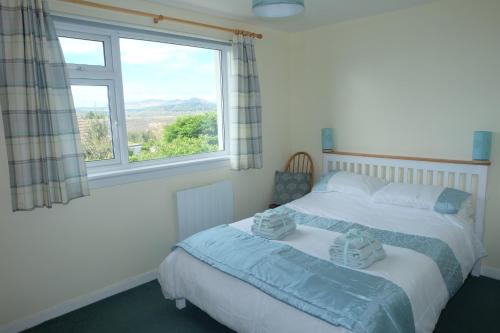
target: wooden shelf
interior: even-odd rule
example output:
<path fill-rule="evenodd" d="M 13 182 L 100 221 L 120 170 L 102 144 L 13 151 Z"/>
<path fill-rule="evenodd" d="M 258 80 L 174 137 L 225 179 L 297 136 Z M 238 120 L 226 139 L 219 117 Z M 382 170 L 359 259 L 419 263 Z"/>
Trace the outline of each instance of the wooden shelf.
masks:
<path fill-rule="evenodd" d="M 325 150 L 322 153 L 329 154 L 355 156 L 365 157 L 378 158 L 394 159 L 403 160 L 420 161 L 442 163 L 462 164 L 475 165 L 482 165 L 487 166 L 491 165 L 491 161 L 460 160 L 446 159 L 433 158 L 421 157 L 401 156 L 374 154 L 365 153 L 345 152 Z"/>

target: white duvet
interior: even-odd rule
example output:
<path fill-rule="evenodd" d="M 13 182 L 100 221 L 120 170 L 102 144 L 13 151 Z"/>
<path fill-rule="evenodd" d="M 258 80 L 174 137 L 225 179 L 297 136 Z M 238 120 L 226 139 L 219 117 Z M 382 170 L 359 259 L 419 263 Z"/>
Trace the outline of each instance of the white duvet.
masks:
<path fill-rule="evenodd" d="M 350 332 L 344 328 L 333 326 L 279 301 L 246 283 L 214 268 L 194 258 L 181 249 L 176 249 L 160 264 L 159 279 L 165 297 L 173 299 L 186 298 L 223 324 L 239 332 L 265 333 L 278 332 Z M 472 222 L 456 215 L 442 215 L 433 211 L 369 203 L 368 199 L 336 192 L 328 193 L 311 193 L 287 206 L 304 213 L 354 222 L 375 228 L 439 238 L 449 245 L 462 267 L 464 278 L 468 275 L 476 261 L 485 254 L 484 249 L 473 232 Z M 374 264 L 363 272 L 386 278 L 401 287 L 406 293 L 410 300 L 417 332 L 432 332 L 441 312 L 449 298 L 448 292 L 439 269 L 433 260 L 415 251 L 403 248 L 384 245 L 387 254 L 387 258 Z M 328 248 L 338 233 L 303 225 L 299 225 L 296 233 L 281 241 L 305 253 L 328 260 Z M 249 233 L 253 219 L 249 218 L 232 224 L 232 226 Z"/>

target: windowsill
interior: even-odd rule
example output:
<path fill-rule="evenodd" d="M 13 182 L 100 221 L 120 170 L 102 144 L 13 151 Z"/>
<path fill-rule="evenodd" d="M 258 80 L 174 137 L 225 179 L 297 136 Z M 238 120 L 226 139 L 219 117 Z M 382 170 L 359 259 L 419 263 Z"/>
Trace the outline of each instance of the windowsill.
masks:
<path fill-rule="evenodd" d="M 190 173 L 203 171 L 220 168 L 229 168 L 229 155 L 222 156 L 202 158 L 194 160 L 180 161 L 163 164 L 149 165 L 103 172 L 95 172 L 89 171 L 88 179 L 90 188 L 93 189 L 106 187 L 135 182 L 144 181 L 152 179 Z"/>

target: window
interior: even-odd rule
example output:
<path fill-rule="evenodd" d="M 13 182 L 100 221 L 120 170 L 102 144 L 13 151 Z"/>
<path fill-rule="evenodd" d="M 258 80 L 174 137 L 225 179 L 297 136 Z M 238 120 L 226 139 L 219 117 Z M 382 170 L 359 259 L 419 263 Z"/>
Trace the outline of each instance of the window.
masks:
<path fill-rule="evenodd" d="M 215 158 L 223 158 L 227 155 L 226 114 L 224 110 L 226 82 L 228 44 L 193 39 L 103 25 L 96 26 L 56 20 L 56 27 L 68 70 L 73 98 L 77 114 L 82 143 L 90 175 L 118 171 L 140 169 Z"/>
<path fill-rule="evenodd" d="M 120 52 L 128 141 L 129 161 L 133 162 L 219 151 L 223 149 L 223 142 L 219 142 L 218 132 L 217 103 L 220 93 L 220 51 L 217 50 L 134 39 L 120 38 Z"/>
<path fill-rule="evenodd" d="M 85 155 L 86 162 L 95 161 L 110 160 L 114 159 L 114 155 L 109 97 L 109 87 L 105 85 L 83 85 L 75 83 L 71 85 L 71 89 L 77 114 L 78 124 L 81 135 L 81 139 Z"/>
<path fill-rule="evenodd" d="M 59 37 L 60 44 L 64 54 L 66 62 L 70 64 L 77 64 L 101 66 L 105 66 L 104 49 L 103 42 L 97 41 L 73 38 L 65 37 Z"/>

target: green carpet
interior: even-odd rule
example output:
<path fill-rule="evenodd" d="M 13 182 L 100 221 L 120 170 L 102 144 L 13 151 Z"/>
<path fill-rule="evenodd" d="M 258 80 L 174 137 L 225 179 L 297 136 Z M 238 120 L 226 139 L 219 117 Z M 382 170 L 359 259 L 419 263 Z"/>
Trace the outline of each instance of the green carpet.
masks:
<path fill-rule="evenodd" d="M 54 332 L 68 333 L 89 332 L 101 333 L 108 332 L 118 332 L 122 333 L 133 332 L 149 333 L 154 332 L 187 332 L 191 333 L 204 332 L 233 332 L 211 318 L 192 304 L 188 304 L 187 308 L 180 310 L 175 309 L 174 302 L 166 300 L 162 296 L 159 284 L 154 281 L 114 296 L 54 319 L 26 331 L 31 333 Z M 482 277 L 478 278 L 470 277 L 444 310 L 437 325 L 435 332 L 448 332 L 452 333 L 471 332 L 500 332 L 500 281 L 490 279 Z"/>

